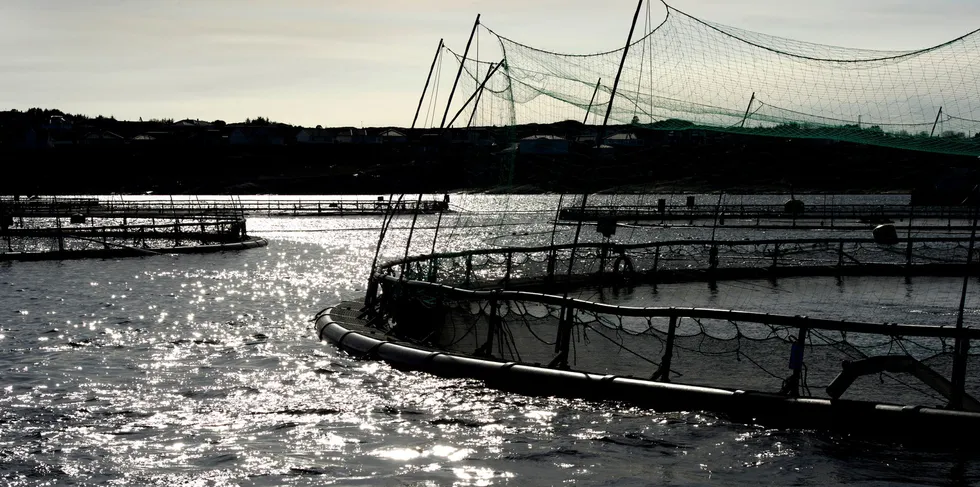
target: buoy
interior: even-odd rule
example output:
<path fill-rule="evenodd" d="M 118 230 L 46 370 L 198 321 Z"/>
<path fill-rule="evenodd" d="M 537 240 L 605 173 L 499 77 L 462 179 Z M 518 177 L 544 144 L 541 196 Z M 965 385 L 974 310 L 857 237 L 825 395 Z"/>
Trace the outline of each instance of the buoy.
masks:
<path fill-rule="evenodd" d="M 784 203 L 784 210 L 785 212 L 794 216 L 797 216 L 803 213 L 805 205 L 802 200 L 798 200 L 794 198 Z"/>
<path fill-rule="evenodd" d="M 895 226 L 890 224 L 883 224 L 873 228 L 873 237 L 876 243 L 883 244 L 897 244 L 899 241 Z"/>
<path fill-rule="evenodd" d="M 616 231 L 617 221 L 615 217 L 607 217 L 598 217 L 596 230 L 600 233 L 606 238 L 608 238 L 615 234 Z"/>

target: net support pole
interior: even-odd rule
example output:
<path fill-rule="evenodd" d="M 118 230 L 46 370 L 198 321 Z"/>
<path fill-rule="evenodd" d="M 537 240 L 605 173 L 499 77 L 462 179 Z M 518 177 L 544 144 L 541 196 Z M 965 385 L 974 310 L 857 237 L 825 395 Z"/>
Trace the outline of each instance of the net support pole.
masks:
<path fill-rule="evenodd" d="M 933 125 L 931 133 L 930 132 L 930 137 L 934 136 L 935 130 L 942 114 L 942 107 L 940 107 Z"/>
<path fill-rule="evenodd" d="M 459 68 L 455 77 L 453 85 L 449 95 L 440 128 L 444 128 L 445 127 L 448 114 L 460 76 L 463 70 L 470 47 L 480 21 L 480 13 L 477 16 L 466 45 L 464 51 Z"/>
<path fill-rule="evenodd" d="M 413 129 L 414 129 L 426 94 L 428 89 L 435 66 L 443 47 L 444 39 L 440 39 L 439 44 L 432 62 L 430 68 L 418 105 L 411 127 Z"/>
<path fill-rule="evenodd" d="M 555 283 L 555 276 L 557 260 L 557 252 L 555 248 L 555 243 L 558 221 L 561 217 L 561 210 L 564 197 L 564 193 L 561 193 L 559 198 L 558 205 L 554 219 L 549 252 L 547 268 L 547 276 L 549 284 Z"/>
<path fill-rule="evenodd" d="M 553 360 L 549 363 L 548 368 L 568 369 L 568 358 L 570 350 L 570 339 L 574 321 L 574 310 L 568 296 L 572 285 L 571 282 L 573 274 L 576 249 L 579 241 L 583 220 L 580 215 L 570 253 L 569 262 L 564 290 L 563 301 L 555 348 L 557 354 Z M 583 215 L 585 210 L 588 197 L 588 193 L 584 193 L 579 213 Z"/>
<path fill-rule="evenodd" d="M 624 49 L 623 55 L 616 74 L 612 88 L 605 116 L 602 124 L 597 133 L 597 139 L 596 144 L 597 148 L 601 147 L 602 141 L 604 137 L 604 133 L 610 117 L 614 101 L 621 75 L 628 53 L 637 21 L 643 2 L 643 0 L 639 0 L 637 5 Z"/>
<path fill-rule="evenodd" d="M 489 80 L 491 75 L 491 71 L 495 71 L 496 67 L 491 64 L 491 70 L 489 71 L 487 76 L 477 91 L 476 99 L 474 101 L 474 107 L 466 126 L 468 128 L 471 126 L 477 112 L 482 95 L 486 84 Z M 503 60 L 500 62 L 503 63 Z"/>
<path fill-rule="evenodd" d="M 439 211 L 433 238 L 430 254 L 434 256 L 436 252 L 436 245 L 439 232 L 441 225 L 441 221 L 443 216 L 443 212 Z M 436 282 L 437 280 L 438 266 L 439 260 L 433 256 L 429 274 L 429 282 Z"/>
<path fill-rule="evenodd" d="M 808 328 L 805 326 L 800 326 L 797 340 L 792 344 L 789 363 L 789 367 L 792 371 L 791 376 L 785 380 L 780 393 L 791 397 L 800 397 L 800 387 L 801 373 L 804 366 L 804 352 Z"/>
<path fill-rule="evenodd" d="M 446 126 L 447 130 L 453 124 L 466 108 L 483 90 L 487 83 L 499 67 L 504 62 L 502 59 L 501 63 L 496 64 L 488 71 L 487 75 L 475 92 L 464 102 L 463 106 L 459 109 L 451 120 Z M 472 115 L 470 120 L 472 122 Z M 474 115 L 475 113 L 475 107 L 474 109 Z"/>
<path fill-rule="evenodd" d="M 969 348 L 969 339 L 963 333 L 965 303 L 973 254 L 975 246 L 977 222 L 980 215 L 980 203 L 977 199 L 979 186 L 975 186 L 968 197 L 973 198 L 973 219 L 964 275 L 956 322 L 956 328 L 957 334 L 955 338 L 953 362 L 951 381 L 953 388 L 950 400 L 949 407 L 953 409 L 962 409 L 963 399 L 965 393 L 966 365 Z"/>
<path fill-rule="evenodd" d="M 419 193 L 419 195 L 415 209 L 413 212 L 413 217 L 408 236 L 406 240 L 406 244 L 404 257 L 407 261 L 408 255 L 409 257 L 411 243 L 415 228 L 419 211 L 418 211 L 422 201 L 423 195 Z M 403 269 L 400 278 L 404 280 L 406 269 Z"/>
<path fill-rule="evenodd" d="M 744 126 L 754 101 L 755 93 L 753 92 L 742 119 L 740 126 L 740 128 L 744 128 Z"/>
<path fill-rule="evenodd" d="M 664 353 L 661 360 L 661 365 L 651 378 L 651 380 L 665 382 L 670 382 L 669 376 L 672 359 L 672 352 L 678 321 L 678 317 L 672 314 L 669 319 L 668 332 L 666 340 Z"/>
<path fill-rule="evenodd" d="M 601 76 L 597 82 L 593 93 L 587 110 L 583 122 L 584 126 L 586 124 L 597 94 L 599 88 L 601 83 Z"/>
<path fill-rule="evenodd" d="M 906 276 L 910 275 L 913 261 L 913 251 L 912 232 L 914 213 L 915 206 L 914 201 L 910 202 L 909 217 L 907 232 L 906 262 L 907 271 Z"/>
<path fill-rule="evenodd" d="M 443 215 L 443 211 L 439 211 L 433 238 L 433 240 L 430 254 L 435 254 L 438 235 L 441 225 L 441 220 Z"/>

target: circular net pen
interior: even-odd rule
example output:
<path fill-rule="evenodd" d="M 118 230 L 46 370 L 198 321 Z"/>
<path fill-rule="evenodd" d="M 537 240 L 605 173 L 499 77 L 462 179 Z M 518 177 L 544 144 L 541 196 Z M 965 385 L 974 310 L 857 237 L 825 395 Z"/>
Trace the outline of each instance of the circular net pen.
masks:
<path fill-rule="evenodd" d="M 798 286 L 817 295 L 812 279 L 838 280 L 854 276 L 890 276 L 889 285 L 918 276 L 940 276 L 948 283 L 962 282 L 965 273 L 978 274 L 976 266 L 966 266 L 969 237 L 915 238 L 886 246 L 870 238 L 823 238 L 819 239 L 696 240 L 619 244 L 607 242 L 485 249 L 411 257 L 380 264 L 370 284 L 365 308 L 373 324 L 391 336 L 450 353 L 553 369 L 784 395 L 960 408 L 980 411 L 980 381 L 970 375 L 979 363 L 969 344 L 980 337 L 980 330 L 957 325 L 950 309 L 904 324 L 888 319 L 883 298 L 865 289 L 841 298 L 835 310 L 814 308 L 806 295 L 747 304 L 753 311 L 670 304 L 670 289 L 695 283 L 704 297 L 731 283 L 770 282 L 773 288 Z M 847 316 L 858 303 L 869 308 L 865 316 L 887 318 L 880 321 Z M 956 302 L 951 289 L 944 302 Z M 800 306 L 799 314 L 788 310 Z"/>
<path fill-rule="evenodd" d="M 211 208 L 181 209 L 136 204 L 126 205 L 104 205 L 97 200 L 44 198 L 24 201 L 16 200 L 0 200 L 0 260 L 34 260 L 80 258 L 102 258 L 156 255 L 162 253 L 188 253 L 230 250 L 260 246 L 266 243 L 262 238 L 248 237 L 244 213 L 236 211 Z"/>

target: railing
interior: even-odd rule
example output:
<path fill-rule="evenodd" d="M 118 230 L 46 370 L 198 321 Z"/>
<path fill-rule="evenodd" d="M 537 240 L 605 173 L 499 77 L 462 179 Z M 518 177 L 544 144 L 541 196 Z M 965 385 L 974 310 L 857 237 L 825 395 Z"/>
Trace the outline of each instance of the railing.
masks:
<path fill-rule="evenodd" d="M 794 210 L 782 204 L 665 205 L 644 205 L 594 205 L 583 208 L 564 208 L 559 213 L 559 219 L 577 221 L 593 221 L 602 218 L 614 218 L 619 220 L 688 220 L 721 218 L 736 219 L 795 219 L 802 220 L 811 219 L 830 220 L 839 219 L 880 220 L 912 218 L 931 219 L 962 219 L 972 217 L 975 210 L 970 206 L 916 206 L 893 204 L 858 204 L 842 205 L 814 204 L 801 205 Z"/>
<path fill-rule="evenodd" d="M 88 216 L 111 217 L 178 214 L 182 215 L 225 214 L 310 215 L 345 215 L 397 213 L 435 213 L 449 210 L 446 200 L 398 201 L 359 199 L 276 199 L 260 200 L 214 199 L 177 200 L 161 199 L 144 199 L 137 201 L 100 201 L 96 199 L 76 199 L 46 198 L 37 200 L 15 201 L 8 199 L 0 200 L 0 213 L 16 216 L 68 216 L 75 213 Z"/>
<path fill-rule="evenodd" d="M 770 239 L 744 240 L 683 240 L 628 244 L 603 243 L 567 244 L 553 246 L 496 248 L 410 257 L 389 262 L 379 267 L 384 274 L 469 288 L 509 287 L 523 283 L 560 283 L 568 274 L 578 279 L 623 280 L 637 282 L 663 282 L 685 278 L 706 279 L 768 274 L 819 273 L 832 275 L 875 271 L 888 274 L 945 273 L 961 274 L 965 268 L 968 237 L 912 237 L 893 245 L 880 244 L 869 238 Z"/>

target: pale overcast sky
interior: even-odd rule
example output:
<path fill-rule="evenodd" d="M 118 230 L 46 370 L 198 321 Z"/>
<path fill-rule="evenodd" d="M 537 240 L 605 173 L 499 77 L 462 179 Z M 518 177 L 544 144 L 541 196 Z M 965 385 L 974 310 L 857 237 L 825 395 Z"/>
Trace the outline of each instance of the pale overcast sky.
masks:
<path fill-rule="evenodd" d="M 482 23 L 509 38 L 540 48 L 564 52 L 596 52 L 622 47 L 636 3 L 630 0 L 100 0 L 3 0 L 0 4 L 0 109 L 57 108 L 73 113 L 112 115 L 119 119 L 182 118 L 235 121 L 261 116 L 298 125 L 409 126 L 438 39 L 461 53 L 476 14 L 482 14 Z M 673 0 L 670 5 L 698 18 L 750 30 L 817 43 L 872 49 L 903 50 L 923 48 L 946 41 L 980 27 L 980 2 L 973 0 Z M 651 8 L 658 22 L 665 10 L 658 1 Z"/>

